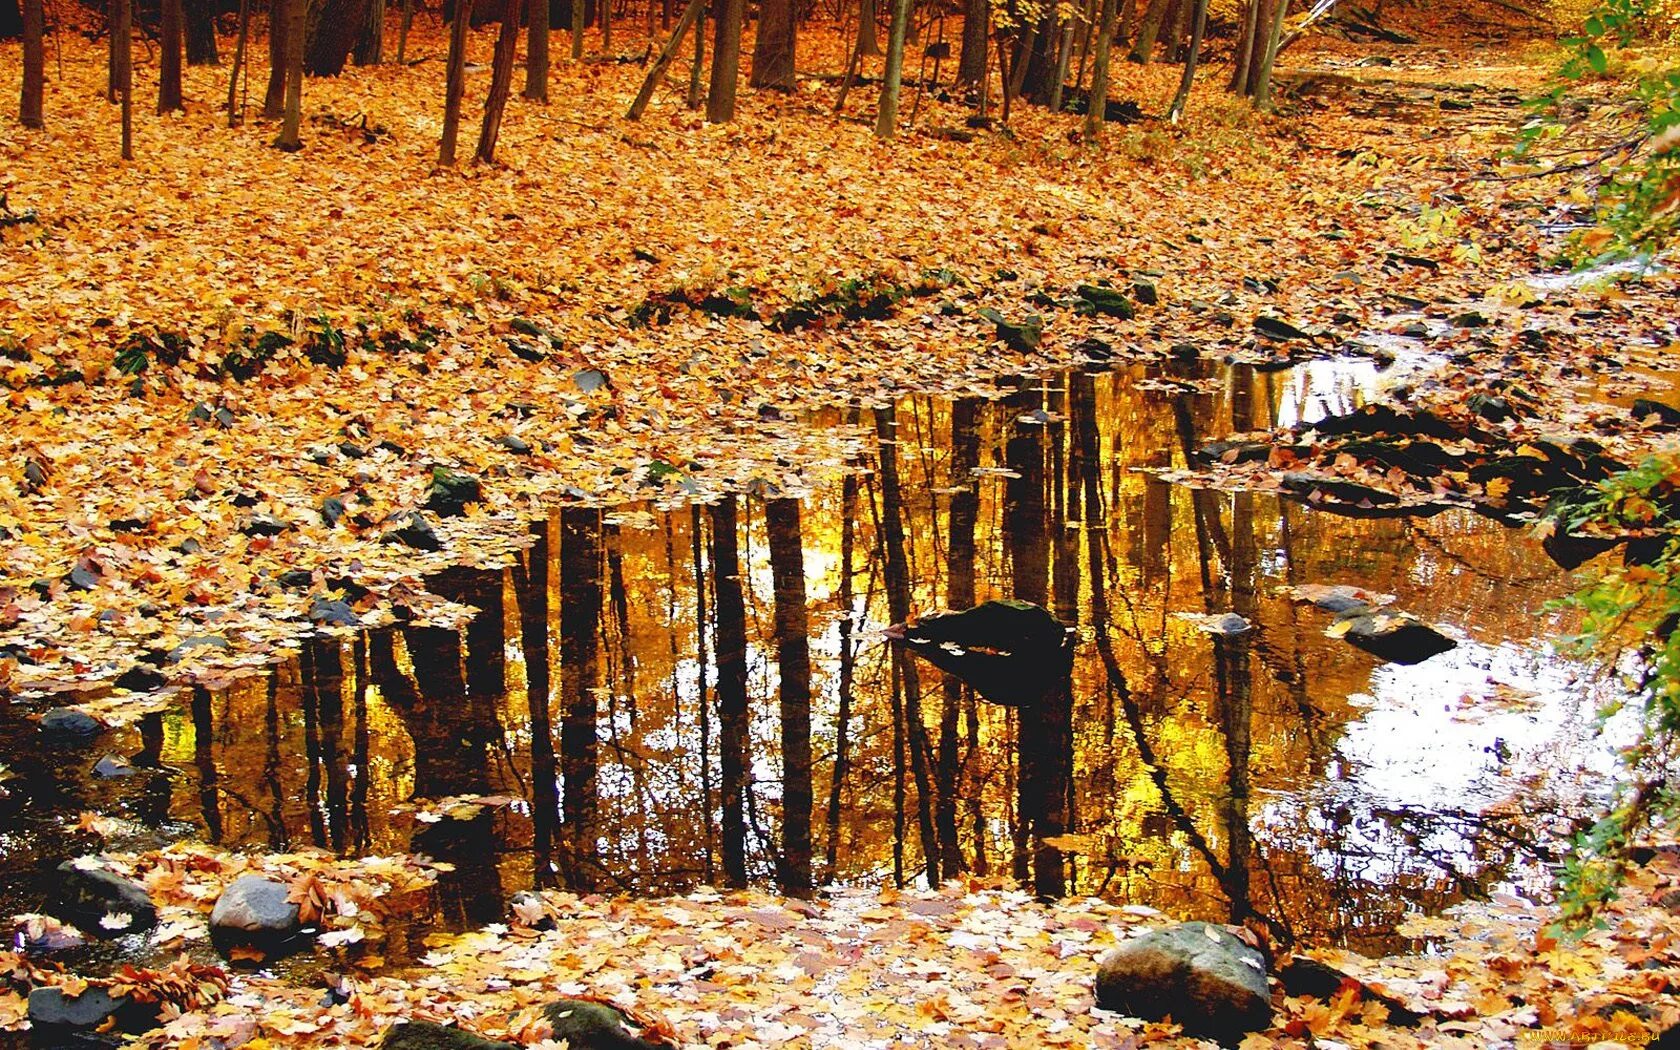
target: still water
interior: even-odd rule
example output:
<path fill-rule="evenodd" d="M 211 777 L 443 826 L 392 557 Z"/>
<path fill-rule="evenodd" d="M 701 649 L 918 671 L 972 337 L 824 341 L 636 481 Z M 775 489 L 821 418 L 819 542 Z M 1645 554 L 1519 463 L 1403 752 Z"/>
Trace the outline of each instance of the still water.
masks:
<path fill-rule="evenodd" d="M 1016 804 L 1018 711 L 987 704 L 931 667 L 894 654 L 879 632 L 903 616 L 1010 596 L 1043 604 L 1076 630 L 1067 886 L 1198 918 L 1263 917 L 1277 932 L 1369 951 L 1393 947 L 1401 918 L 1499 890 L 1543 894 L 1557 837 L 1588 813 L 1614 758 L 1592 723 L 1615 685 L 1553 649 L 1570 620 L 1547 604 L 1573 588 L 1527 534 L 1459 510 L 1422 518 L 1341 518 L 1263 494 L 1197 491 L 1158 480 L 1207 439 L 1351 410 L 1390 376 L 1368 361 L 1352 359 L 1269 373 L 1239 367 L 1133 368 L 1007 384 L 991 399 L 907 398 L 889 410 L 827 413 L 817 423 L 859 432 L 857 473 L 808 493 L 746 493 L 714 508 L 563 509 L 534 526 L 531 550 L 505 569 L 458 569 L 430 581 L 435 591 L 475 610 L 465 631 L 413 626 L 314 641 L 270 674 L 221 691 L 181 691 L 172 705 L 69 755 L 38 751 L 15 726 L 0 743 L 19 790 L 0 809 L 2 904 L 15 912 L 39 905 L 40 867 L 79 848 L 60 828 L 89 809 L 130 819 L 137 847 L 192 836 L 232 849 L 421 852 L 452 863 L 427 922 L 456 927 L 500 920 L 509 893 L 535 885 L 653 894 L 737 877 L 877 884 L 941 874 L 1003 879 L 1025 870 Z M 1287 593 L 1296 584 L 1346 584 L 1384 593 L 1461 644 L 1415 667 L 1387 664 L 1324 634 L 1334 618 Z M 1233 611 L 1256 625 L 1237 641 L 1206 633 L 1198 618 Z M 130 759 L 134 775 L 103 779 L 90 768 L 105 753 Z"/>

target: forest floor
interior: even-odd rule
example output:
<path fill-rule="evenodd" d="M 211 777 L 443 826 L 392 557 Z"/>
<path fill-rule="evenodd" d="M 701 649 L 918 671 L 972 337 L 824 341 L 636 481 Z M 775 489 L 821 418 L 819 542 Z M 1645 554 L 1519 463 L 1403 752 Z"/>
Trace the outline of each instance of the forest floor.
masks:
<path fill-rule="evenodd" d="M 1540 179 L 1500 156 L 1552 56 L 1536 45 L 1375 48 L 1322 43 L 1291 53 L 1286 115 L 1262 121 L 1218 90 L 1225 70 L 1211 67 L 1183 125 L 1111 126 L 1100 149 L 1079 140 L 1079 118 L 1017 108 L 1008 129 L 953 141 L 970 110 L 928 95 L 896 142 L 871 137 L 867 88 L 834 119 L 835 83 L 810 77 L 789 97 L 744 91 L 736 123 L 708 127 L 669 86 L 639 124 L 620 119 L 642 73 L 636 64 L 558 64 L 548 105 L 510 104 L 496 166 L 433 170 L 441 110 L 441 32 L 421 26 L 406 64 L 307 84 L 305 150 L 275 152 L 268 122 L 226 129 L 224 69 L 189 70 L 186 114 L 137 117 L 137 161 L 119 163 L 117 111 L 102 102 L 102 53 L 70 38 L 49 93 L 46 133 L 0 124 L 0 374 L 10 423 L 0 438 L 0 693 L 77 692 L 169 652 L 168 679 L 212 683 L 273 659 L 352 578 L 360 623 L 451 614 L 424 593 L 423 574 L 457 563 L 493 564 L 525 539 L 524 520 L 556 501 L 688 500 L 756 484 L 795 492 L 845 468 L 851 434 L 800 426 L 803 409 L 922 390 L 991 392 L 993 377 L 1113 358 L 1168 361 L 1175 345 L 1262 364 L 1336 352 L 1387 353 L 1402 339 L 1443 362 L 1421 398 L 1441 406 L 1518 384 L 1532 400 L 1520 427 L 1585 428 L 1626 460 L 1662 440 L 1656 430 L 1575 395 L 1581 380 L 1615 400 L 1648 390 L 1677 334 L 1673 280 L 1577 282 L 1558 264 L 1559 230 L 1588 211 L 1576 174 Z M 519 1011 L 544 996 L 579 990 L 626 999 L 699 1045 L 1138 1045 L 1174 1034 L 1091 1011 L 1093 961 L 1125 929 L 1160 917 L 1088 901 L 1047 909 L 1004 890 L 953 886 L 946 895 L 849 895 L 811 906 L 752 896 L 640 902 L 549 897 L 565 929 L 540 935 L 521 925 L 440 939 L 426 974 L 367 974 L 323 1003 L 322 990 L 241 974 L 227 999 L 173 1019 L 157 1046 L 365 1043 L 396 1015 L 450 1017 L 486 1034 L 541 1038 Z M 1256 1045 L 1534 1045 L 1545 1025 L 1565 1044 L 1613 1034 L 1624 1006 L 1652 1033 L 1680 1021 L 1675 858 L 1660 853 L 1586 939 L 1561 945 L 1541 932 L 1549 911 L 1513 897 L 1419 924 L 1421 954 L 1378 962 L 1326 956 L 1354 980 L 1329 1002 L 1292 997 Z M 202 937 L 203 911 L 235 861 L 132 859 L 177 907 L 182 942 Z M 462 517 L 427 516 L 438 550 L 384 541 L 426 503 L 438 466 L 481 478 L 484 498 Z M 1159 296 L 1130 320 L 1076 312 L 1077 286 L 1144 282 Z M 1177 68 L 1120 66 L 1114 94 L 1157 114 L 1173 92 Z M 1039 346 L 1010 346 L 980 309 L 1045 318 Z M 837 36 L 804 37 L 811 70 L 843 67 Z M 15 44 L 0 45 L 0 98 L 16 93 Z M 89 703 L 116 719 L 129 694 L 120 688 Z M 0 1025 L 16 1025 L 22 999 L 0 990 Z M 1409 1028 L 1389 1023 L 1387 1000 L 1422 1018 Z M 347 508 L 335 526 L 321 515 L 329 497 Z"/>

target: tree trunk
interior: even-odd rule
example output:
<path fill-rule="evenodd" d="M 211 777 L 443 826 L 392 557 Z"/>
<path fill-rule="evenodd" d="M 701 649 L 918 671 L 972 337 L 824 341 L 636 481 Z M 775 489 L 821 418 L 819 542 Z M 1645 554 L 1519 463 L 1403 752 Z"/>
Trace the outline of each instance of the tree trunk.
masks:
<path fill-rule="evenodd" d="M 967 85 L 978 85 L 987 75 L 990 0 L 965 0 L 963 29 L 957 81 Z"/>
<path fill-rule="evenodd" d="M 279 149 L 290 152 L 301 149 L 301 93 L 303 78 L 303 55 L 305 39 L 305 22 L 308 0 L 290 0 L 288 7 L 288 23 L 286 35 L 287 69 L 284 116 L 282 130 L 276 144 Z"/>
<path fill-rule="evenodd" d="M 242 123 L 244 118 L 243 107 L 240 103 L 239 87 L 241 74 L 245 68 L 249 36 L 251 0 L 241 0 L 239 18 L 239 28 L 230 75 L 226 106 L 228 115 L 228 125 L 231 129 Z"/>
<path fill-rule="evenodd" d="M 38 129 L 44 126 L 43 104 L 44 96 L 44 19 L 43 0 L 22 0 L 23 66 L 20 106 L 20 121 L 24 127 Z"/>
<path fill-rule="evenodd" d="M 1057 49 L 1054 70 L 1051 80 L 1047 102 L 1048 108 L 1053 112 L 1060 112 L 1062 108 L 1066 76 L 1070 63 L 1074 38 L 1074 23 L 1070 21 L 1063 26 L 1060 35 L 1060 42 Z"/>
<path fill-rule="evenodd" d="M 121 157 L 125 160 L 133 160 L 132 122 L 133 65 L 132 60 L 132 0 L 115 0 L 117 16 L 112 27 L 118 92 L 121 100 Z"/>
<path fill-rule="evenodd" d="M 550 26 L 549 0 L 528 0 L 527 23 L 528 30 L 526 76 L 523 97 L 531 101 L 547 102 L 550 70 L 549 48 Z"/>
<path fill-rule="evenodd" d="M 551 666 L 548 623 L 549 557 L 553 521 L 551 517 L 533 530 L 537 539 L 523 559 L 514 566 L 513 576 L 521 628 L 521 646 L 524 659 L 531 740 L 531 754 L 534 885 L 541 888 L 554 885 L 554 834 L 559 812 L 559 784 L 551 721 Z"/>
<path fill-rule="evenodd" d="M 561 510 L 560 608 L 562 721 L 560 757 L 563 786 L 564 839 L 563 868 L 569 888 L 582 892 L 593 890 L 597 834 L 598 790 L 598 716 L 599 652 L 598 635 L 602 609 L 602 523 L 599 509 L 569 508 Z"/>
<path fill-rule="evenodd" d="M 406 59 L 406 44 L 412 24 L 414 11 L 414 0 L 402 0 L 396 61 L 400 64 L 404 63 Z"/>
<path fill-rule="evenodd" d="M 1169 122 L 1177 123 L 1182 118 L 1188 102 L 1198 64 L 1208 16 L 1208 0 L 1196 0 L 1194 22 L 1188 53 L 1179 87 L 1169 111 Z"/>
<path fill-rule="evenodd" d="M 570 49 L 571 57 L 575 60 L 580 60 L 583 55 L 583 39 L 587 23 L 586 18 L 587 12 L 584 0 L 570 0 Z"/>
<path fill-rule="evenodd" d="M 909 16 L 910 0 L 893 0 L 888 46 L 875 130 L 876 137 L 882 139 L 892 138 L 896 131 L 905 45 Z"/>
<path fill-rule="evenodd" d="M 706 120 L 710 123 L 732 122 L 734 116 L 744 9 L 744 0 L 719 0 L 722 6 L 716 18 L 711 74 L 706 109 Z"/>
<path fill-rule="evenodd" d="M 1272 18 L 1259 71 L 1258 81 L 1254 95 L 1256 108 L 1264 111 L 1272 109 L 1272 76 L 1282 34 L 1282 30 L 1289 6 L 1288 0 L 1275 0 L 1276 9 Z"/>
<path fill-rule="evenodd" d="M 852 697 L 855 668 L 854 629 L 855 597 L 853 587 L 856 519 L 859 491 L 857 474 L 849 474 L 842 480 L 842 518 L 840 544 L 840 576 L 838 602 L 841 615 L 839 626 L 840 643 L 835 754 L 826 817 L 826 851 L 825 882 L 831 882 L 837 877 L 839 836 L 844 789 L 850 761 L 850 732 Z"/>
<path fill-rule="evenodd" d="M 1257 0 L 1256 21 L 1249 44 L 1249 53 L 1247 59 L 1247 71 L 1243 94 L 1251 98 L 1257 93 L 1271 22 L 1280 0 Z"/>
<path fill-rule="evenodd" d="M 368 0 L 366 19 L 354 47 L 352 55 L 354 63 L 359 67 L 383 64 L 384 27 L 386 12 L 386 0 Z"/>
<path fill-rule="evenodd" d="M 708 6 L 706 0 L 702 1 L 695 20 L 693 58 L 685 103 L 689 110 L 700 109 L 704 96 L 703 86 L 705 67 L 706 22 Z"/>
<path fill-rule="evenodd" d="M 1107 98 L 1116 6 L 1115 0 L 1103 0 L 1093 65 L 1092 81 L 1084 124 L 1084 132 L 1087 139 L 1094 141 L 1101 137 L 1106 120 Z"/>
<path fill-rule="evenodd" d="M 1259 8 L 1263 0 L 1250 0 L 1244 6 L 1243 20 L 1237 39 L 1233 71 L 1227 86 L 1228 91 L 1246 93 L 1246 89 Z"/>
<path fill-rule="evenodd" d="M 184 109 L 182 97 L 183 25 L 184 19 L 183 0 L 162 0 L 161 7 L 159 85 L 157 112 L 161 114 Z"/>
<path fill-rule="evenodd" d="M 877 56 L 881 54 L 877 28 L 877 11 L 876 0 L 860 0 L 858 32 L 855 43 L 858 55 Z"/>
<path fill-rule="evenodd" d="M 492 69 L 492 81 L 485 107 L 475 159 L 478 163 L 489 164 L 493 163 L 502 118 L 511 89 L 511 83 L 518 42 L 521 0 L 503 0 L 503 16 L 494 54 Z"/>
<path fill-rule="evenodd" d="M 711 506 L 711 557 L 714 586 L 714 646 L 717 669 L 717 697 L 720 724 L 721 850 L 726 882 L 733 889 L 747 886 L 745 805 L 747 788 L 749 733 L 744 602 L 738 546 L 737 500 L 733 495 Z"/>
<path fill-rule="evenodd" d="M 705 0 L 689 0 L 678 22 L 649 71 L 636 97 L 627 113 L 627 120 L 639 120 L 667 72 L 688 32 L 695 24 L 704 8 Z M 695 29 L 698 36 L 703 30 Z"/>
<path fill-rule="evenodd" d="M 751 86 L 792 92 L 795 86 L 795 65 L 797 22 L 794 0 L 762 0 L 750 82 Z"/>
<path fill-rule="evenodd" d="M 438 164 L 443 167 L 452 166 L 455 162 L 462 97 L 464 93 L 466 50 L 471 14 L 472 0 L 458 0 L 451 28 L 450 48 L 447 61 L 445 112 Z"/>
<path fill-rule="evenodd" d="M 808 897 L 812 890 L 811 814 L 813 802 L 811 738 L 811 669 L 800 507 L 797 499 L 768 500 L 765 509 L 774 590 L 783 773 L 783 819 L 778 881 L 781 892 L 791 897 Z"/>
<path fill-rule="evenodd" d="M 975 535 L 980 507 L 974 470 L 980 465 L 977 427 L 978 401 L 966 398 L 954 401 L 951 411 L 951 489 L 948 524 L 946 605 L 951 610 L 971 609 L 976 603 L 976 556 Z M 944 674 L 940 726 L 936 820 L 946 872 L 952 875 L 965 869 L 959 838 L 957 804 L 962 766 L 960 759 L 959 718 L 964 706 L 964 687 L 956 675 Z"/>
<path fill-rule="evenodd" d="M 1165 18 L 1170 0 L 1150 0 L 1128 59 L 1143 65 L 1148 65 L 1152 59 L 1160 29 Z"/>
<path fill-rule="evenodd" d="M 216 18 L 217 10 L 216 0 L 186 0 L 185 7 L 186 57 L 188 66 L 213 66 L 219 64 Z"/>
<path fill-rule="evenodd" d="M 286 88 L 287 50 L 286 40 L 291 0 L 271 0 L 269 8 L 269 73 L 265 93 L 262 115 L 265 119 L 277 119 L 283 115 Z"/>
<path fill-rule="evenodd" d="M 119 101 L 120 63 L 118 34 L 114 31 L 119 19 L 118 0 L 107 0 L 106 9 L 108 32 L 108 51 L 106 97 L 109 102 L 115 103 Z"/>
<path fill-rule="evenodd" d="M 1021 52 L 1016 55 L 1014 95 L 1018 98 L 1024 97 L 1036 104 L 1047 104 L 1051 80 L 1056 64 L 1056 50 L 1060 35 L 1053 15 L 1047 15 L 1032 27 L 1024 41 Z"/>
<path fill-rule="evenodd" d="M 342 72 L 357 41 L 365 26 L 370 0 L 321 0 L 320 5 L 305 22 L 306 45 L 304 67 L 311 76 L 336 76 Z"/>

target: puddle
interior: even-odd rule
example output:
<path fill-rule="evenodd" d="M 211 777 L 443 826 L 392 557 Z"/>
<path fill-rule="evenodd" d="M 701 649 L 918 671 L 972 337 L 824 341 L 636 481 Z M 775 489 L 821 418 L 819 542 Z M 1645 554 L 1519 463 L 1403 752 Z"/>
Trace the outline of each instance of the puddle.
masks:
<path fill-rule="evenodd" d="M 1419 520 L 1341 518 L 1261 495 L 1197 492 L 1169 485 L 1138 469 L 1183 467 L 1186 449 L 1225 434 L 1352 410 L 1388 379 L 1372 362 L 1348 358 L 1264 374 L 1245 367 L 1166 374 L 1142 367 L 1039 381 L 996 401 L 913 398 L 855 421 L 895 439 L 867 444 L 861 474 L 795 501 L 740 497 L 716 508 L 567 510 L 538 525 L 528 557 L 507 570 L 455 570 L 431 582 L 437 591 L 478 611 L 465 632 L 413 627 L 317 641 L 269 675 L 218 693 L 183 694 L 178 705 L 72 752 L 42 751 L 13 719 L 0 746 L 11 776 L 0 810 L 0 907 L 32 911 L 46 890 L 40 867 L 86 847 L 63 829 L 88 810 L 133 820 L 139 845 L 193 836 L 233 849 L 320 848 L 352 856 L 415 850 L 452 863 L 427 922 L 456 928 L 501 920 L 509 893 L 536 884 L 655 894 L 722 879 L 733 864 L 766 883 L 789 861 L 782 798 L 810 795 L 815 880 L 878 884 L 924 871 L 918 781 L 955 783 L 952 806 L 929 805 L 929 821 L 958 847 L 946 868 L 996 876 L 1020 870 L 1015 813 L 1017 715 L 948 685 L 930 665 L 897 666 L 878 631 L 891 622 L 895 573 L 915 612 L 1010 595 L 1042 603 L 1076 629 L 1070 892 L 1105 894 L 1184 916 L 1224 919 L 1253 910 L 1303 939 L 1373 951 L 1395 947 L 1402 916 L 1501 889 L 1541 892 L 1552 837 L 1587 812 L 1611 758 L 1590 723 L 1613 686 L 1551 648 L 1570 624 L 1546 603 L 1572 589 L 1528 535 L 1461 511 Z M 1324 633 L 1332 618 L 1279 592 L 1299 583 L 1352 584 L 1396 595 L 1396 606 L 1442 626 L 1461 646 L 1415 667 L 1388 666 Z M 808 653 L 812 756 L 809 779 L 784 764 L 779 682 Z M 1257 625 L 1240 643 L 1209 636 L 1183 615 L 1234 611 Z M 744 654 L 745 720 L 722 717 L 730 701 L 731 653 Z M 135 775 L 102 781 L 90 769 L 107 752 L 132 757 Z M 745 766 L 725 761 L 724 735 L 745 734 Z M 803 556 L 803 597 L 784 568 L 790 550 Z M 902 714 L 917 688 L 926 738 Z M 737 789 L 744 800 L 737 819 L 722 800 Z M 1106 637 L 1125 689 L 1099 651 Z"/>

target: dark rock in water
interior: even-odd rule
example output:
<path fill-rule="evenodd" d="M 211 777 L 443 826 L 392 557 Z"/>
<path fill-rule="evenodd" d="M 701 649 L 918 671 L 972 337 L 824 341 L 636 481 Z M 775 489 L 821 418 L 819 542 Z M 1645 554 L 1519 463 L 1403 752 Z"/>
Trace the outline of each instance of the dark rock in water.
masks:
<path fill-rule="evenodd" d="M 1470 311 L 1457 315 L 1453 320 L 1453 324 L 1457 327 L 1463 329 L 1480 328 L 1488 326 L 1489 322 L 1488 318 L 1479 312 Z"/>
<path fill-rule="evenodd" d="M 1256 317 L 1253 323 L 1254 331 L 1273 340 L 1293 340 L 1312 339 L 1312 334 L 1284 320 L 1266 315 L 1261 315 Z"/>
<path fill-rule="evenodd" d="M 1478 393 L 1471 396 L 1466 403 L 1468 408 L 1476 415 L 1491 422 L 1498 423 L 1512 418 L 1514 414 L 1510 402 L 1505 398 L 1484 393 Z"/>
<path fill-rule="evenodd" d="M 204 635 L 189 638 L 183 641 L 170 650 L 165 658 L 167 663 L 177 663 L 189 656 L 194 649 L 209 648 L 223 650 L 229 650 L 231 646 L 227 639 L 218 635 Z"/>
<path fill-rule="evenodd" d="M 1653 416 L 1657 425 L 1662 428 L 1680 427 L 1680 410 L 1661 402 L 1649 399 L 1639 399 L 1634 401 L 1631 413 L 1636 420 L 1647 421 Z"/>
<path fill-rule="evenodd" d="M 280 954 L 298 944 L 301 931 L 298 905 L 288 900 L 290 889 L 284 882 L 251 872 L 241 876 L 224 889 L 210 914 L 211 939 L 219 949 L 225 952 L 237 947 L 254 948 L 270 955 Z"/>
<path fill-rule="evenodd" d="M 1088 361 L 1099 362 L 1108 362 L 1115 356 L 1112 346 L 1104 340 L 1093 337 L 1089 337 L 1082 340 L 1074 346 Z"/>
<path fill-rule="evenodd" d="M 327 626 L 360 626 L 360 618 L 347 602 L 340 600 L 330 600 L 323 598 L 317 598 L 308 610 L 308 617 L 314 623 Z"/>
<path fill-rule="evenodd" d="M 1081 307 L 1089 312 L 1129 320 L 1135 316 L 1135 310 L 1129 298 L 1122 292 L 1113 288 L 1089 284 L 1082 284 L 1077 287 L 1077 294 L 1085 305 Z"/>
<path fill-rule="evenodd" d="M 1188 1034 L 1232 1041 L 1270 1026 L 1271 1010 L 1264 959 L 1261 953 L 1221 927 L 1201 922 L 1191 922 L 1129 940 L 1103 959 L 1096 981 L 1097 1006 L 1149 1021 L 1172 1017 Z"/>
<path fill-rule="evenodd" d="M 1209 616 L 1198 621 L 1197 627 L 1206 633 L 1219 637 L 1234 637 L 1253 630 L 1253 624 L 1242 616 L 1233 612 L 1229 612 L 1218 616 Z"/>
<path fill-rule="evenodd" d="M 137 665 L 128 669 L 114 681 L 115 687 L 133 692 L 150 692 L 164 687 L 167 683 L 167 678 L 159 672 L 151 668 Z"/>
<path fill-rule="evenodd" d="M 994 325 L 996 337 L 1011 348 L 1020 352 L 1030 352 L 1038 349 L 1042 343 L 1043 321 L 1037 314 L 1031 315 L 1019 322 L 1009 321 L 995 309 L 984 307 L 978 311 L 980 316 Z"/>
<path fill-rule="evenodd" d="M 56 708 L 45 713 L 39 723 L 42 733 L 54 739 L 66 741 L 91 738 L 99 733 L 103 728 L 103 724 L 82 710 L 71 708 Z"/>
<path fill-rule="evenodd" d="M 1413 665 L 1455 648 L 1458 644 L 1426 624 L 1406 614 L 1379 613 L 1355 617 L 1336 628 L 1342 631 L 1342 637 L 1351 644 L 1384 660 L 1404 665 Z"/>
<path fill-rule="evenodd" d="M 469 505 L 483 501 L 482 485 L 477 477 L 436 465 L 433 469 L 427 508 L 442 517 L 462 516 Z"/>
<path fill-rule="evenodd" d="M 420 550 L 437 551 L 442 549 L 442 543 L 433 526 L 417 512 L 411 512 L 400 519 L 400 523 L 384 532 L 381 537 L 381 543 L 400 543 Z"/>
<path fill-rule="evenodd" d="M 506 435 L 496 439 L 496 444 L 507 451 L 517 455 L 529 455 L 532 451 L 532 445 L 516 435 Z"/>
<path fill-rule="evenodd" d="M 1015 600 L 993 600 L 965 611 L 934 614 L 889 629 L 887 636 L 970 685 L 982 698 L 1006 706 L 1031 706 L 1064 681 L 1071 664 L 1073 647 L 1070 630 L 1043 607 Z"/>
<path fill-rule="evenodd" d="M 1344 585 L 1338 585 L 1326 589 L 1310 599 L 1310 603 L 1317 608 L 1345 618 L 1368 614 L 1373 611 L 1374 607 L 1371 602 L 1360 596 L 1362 592 L 1355 588 Z"/>
<path fill-rule="evenodd" d="M 640 1036 L 641 1028 L 620 1011 L 606 1004 L 590 1000 L 562 998 L 543 1008 L 543 1015 L 553 1029 L 553 1040 L 564 1043 L 572 1050 L 666 1050 L 671 1045 L 662 1041 L 654 1042 Z"/>
<path fill-rule="evenodd" d="M 105 755 L 98 760 L 93 769 L 95 775 L 102 778 L 123 778 L 135 775 L 138 771 L 127 759 L 116 755 Z"/>
<path fill-rule="evenodd" d="M 1386 505 L 1398 503 L 1399 499 L 1393 494 L 1353 482 L 1301 472 L 1290 472 L 1282 476 L 1280 483 L 1285 490 L 1308 498 L 1321 498 L 1326 495 L 1350 504 Z"/>
<path fill-rule="evenodd" d="M 309 570 L 296 569 L 287 571 L 276 577 L 276 582 L 282 587 L 289 589 L 305 589 L 313 585 L 315 575 Z"/>
<path fill-rule="evenodd" d="M 48 905 L 48 912 L 87 932 L 103 936 L 114 936 L 149 929 L 157 923 L 157 912 L 145 889 L 138 883 L 111 870 L 95 857 L 83 857 L 61 863 L 56 870 L 58 877 L 53 896 Z"/>
<path fill-rule="evenodd" d="M 127 1000 L 112 996 L 106 988 L 90 985 L 80 995 L 68 996 L 58 987 L 40 987 L 31 991 L 28 1000 L 28 1018 L 35 1029 L 95 1029 L 113 1017 L 128 1004 Z"/>
<path fill-rule="evenodd" d="M 1266 462 L 1270 457 L 1273 443 L 1266 441 L 1218 440 L 1204 445 L 1197 453 L 1197 457 L 1206 461 L 1232 464 L 1250 462 Z"/>
<path fill-rule="evenodd" d="M 1425 338 L 1429 336 L 1429 328 L 1424 322 L 1409 322 L 1399 330 L 1398 335 L 1410 338 Z"/>
<path fill-rule="evenodd" d="M 91 568 L 85 565 L 76 565 L 64 578 L 72 590 L 91 591 L 98 586 L 99 574 Z"/>
<path fill-rule="evenodd" d="M 388 1029 L 379 1045 L 386 1050 L 518 1050 L 518 1044 L 490 1040 L 456 1028 L 421 1020 L 414 1020 L 395 1025 Z"/>

